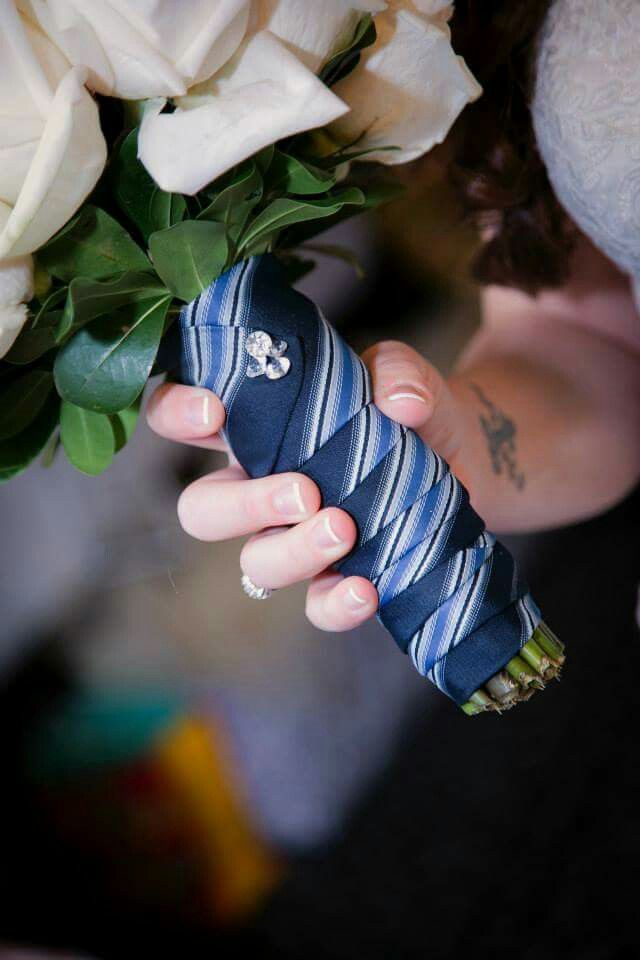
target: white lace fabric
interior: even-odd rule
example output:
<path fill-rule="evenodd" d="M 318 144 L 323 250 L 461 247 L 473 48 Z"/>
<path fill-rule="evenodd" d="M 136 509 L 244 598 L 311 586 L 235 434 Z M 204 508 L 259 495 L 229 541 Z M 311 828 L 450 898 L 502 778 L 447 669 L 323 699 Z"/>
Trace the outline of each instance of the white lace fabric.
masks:
<path fill-rule="evenodd" d="M 539 148 L 558 198 L 580 229 L 612 260 L 633 278 L 637 301 L 640 307 L 640 0 L 555 0 L 540 35 L 533 117 Z"/>

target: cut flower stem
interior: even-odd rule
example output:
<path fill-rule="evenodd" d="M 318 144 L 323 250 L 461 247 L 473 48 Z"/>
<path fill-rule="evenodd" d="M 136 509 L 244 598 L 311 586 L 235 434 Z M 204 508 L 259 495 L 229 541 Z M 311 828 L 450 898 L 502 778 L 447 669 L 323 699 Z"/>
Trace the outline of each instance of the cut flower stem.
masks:
<path fill-rule="evenodd" d="M 545 623 L 541 622 L 531 638 L 514 658 L 497 674 L 485 683 L 484 687 L 474 693 L 462 707 L 463 712 L 470 717 L 486 712 L 500 712 L 513 706 L 517 703 L 530 698 L 536 690 L 544 689 L 546 681 L 559 677 L 565 659 L 564 646 Z"/>

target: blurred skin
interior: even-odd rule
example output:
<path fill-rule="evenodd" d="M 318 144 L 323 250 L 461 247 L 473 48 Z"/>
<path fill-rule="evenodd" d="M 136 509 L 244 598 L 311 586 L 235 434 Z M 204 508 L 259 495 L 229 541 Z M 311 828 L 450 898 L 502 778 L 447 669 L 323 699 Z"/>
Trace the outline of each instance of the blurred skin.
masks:
<path fill-rule="evenodd" d="M 372 374 L 376 404 L 390 417 L 414 430 L 445 459 L 470 492 L 473 506 L 496 533 L 534 531 L 578 521 L 607 509 L 625 496 L 640 479 L 640 323 L 628 280 L 584 240 L 575 252 L 572 279 L 564 290 L 542 294 L 534 299 L 511 289 L 490 288 L 483 294 L 483 324 L 462 355 L 453 376 L 446 381 L 427 359 L 397 341 L 380 342 L 362 356 Z M 181 496 L 177 512 L 187 534 L 210 542 L 249 536 L 241 552 L 241 568 L 257 585 L 278 588 L 309 579 L 306 613 L 316 628 L 333 631 L 349 630 L 375 614 L 378 596 L 373 585 L 359 577 L 344 578 L 328 569 L 353 548 L 357 529 L 348 514 L 336 508 L 321 509 L 321 496 L 310 478 L 289 473 L 251 481 L 231 456 L 229 466 L 190 485 Z M 217 434 L 225 420 L 220 400 L 207 390 L 165 384 L 152 396 L 147 413 L 150 427 L 165 438 L 215 449 L 225 449 Z"/>

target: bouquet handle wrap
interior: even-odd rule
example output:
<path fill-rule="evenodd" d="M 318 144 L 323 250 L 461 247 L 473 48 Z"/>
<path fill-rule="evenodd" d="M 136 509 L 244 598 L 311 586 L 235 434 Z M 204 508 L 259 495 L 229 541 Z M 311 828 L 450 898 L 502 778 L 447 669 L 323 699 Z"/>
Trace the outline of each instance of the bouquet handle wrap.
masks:
<path fill-rule="evenodd" d="M 408 653 L 417 669 L 460 705 L 507 664 L 532 637 L 542 618 L 509 552 L 491 535 L 470 505 L 467 492 L 450 471 L 447 464 L 412 431 L 390 420 L 372 403 L 370 378 L 365 366 L 309 300 L 290 287 L 276 258 L 267 254 L 235 265 L 180 313 L 177 376 L 183 383 L 208 387 L 220 397 L 227 411 L 226 437 L 236 457 L 252 478 L 287 471 L 303 472 L 318 484 L 325 506 L 338 506 L 354 517 L 358 532 L 357 545 L 337 568 L 346 575 L 362 575 L 376 584 L 380 598 L 379 617 L 403 652 Z M 255 339 L 275 345 L 256 361 Z"/>

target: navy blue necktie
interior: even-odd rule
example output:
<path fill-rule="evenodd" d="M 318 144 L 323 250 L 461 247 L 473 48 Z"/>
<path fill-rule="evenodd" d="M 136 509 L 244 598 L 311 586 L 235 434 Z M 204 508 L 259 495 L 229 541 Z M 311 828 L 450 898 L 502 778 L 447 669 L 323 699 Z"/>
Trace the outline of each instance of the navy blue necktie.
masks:
<path fill-rule="evenodd" d="M 252 478 L 291 470 L 309 475 L 320 487 L 324 506 L 340 506 L 354 518 L 359 533 L 356 547 L 337 567 L 346 575 L 361 575 L 376 584 L 380 599 L 379 618 L 418 670 L 460 705 L 518 654 L 540 623 L 540 614 L 508 551 L 489 533 L 469 503 L 468 494 L 443 461 L 414 432 L 391 421 L 372 403 L 370 376 L 362 362 L 323 317 L 318 308 L 289 285 L 275 257 L 255 257 L 232 268 L 183 311 L 180 320 L 180 363 L 177 375 L 184 383 L 208 387 L 220 397 L 227 411 L 226 436 L 236 457 Z"/>

